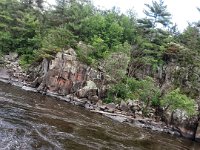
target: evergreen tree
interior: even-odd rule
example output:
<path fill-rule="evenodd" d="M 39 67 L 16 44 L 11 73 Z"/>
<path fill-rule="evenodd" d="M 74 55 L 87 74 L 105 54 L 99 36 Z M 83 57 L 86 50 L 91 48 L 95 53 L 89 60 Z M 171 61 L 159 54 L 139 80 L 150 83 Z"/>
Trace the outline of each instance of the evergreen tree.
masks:
<path fill-rule="evenodd" d="M 163 4 L 165 3 L 164 2 L 163 0 L 159 0 L 159 2 L 155 1 L 152 1 L 152 5 L 148 4 L 145 4 L 145 5 L 147 8 L 144 12 L 147 17 L 147 19 L 145 19 L 147 24 L 148 24 L 153 28 L 158 27 L 159 25 L 159 24 L 165 27 L 167 27 L 171 22 L 170 23 L 171 15 L 167 10 L 167 6 Z"/>

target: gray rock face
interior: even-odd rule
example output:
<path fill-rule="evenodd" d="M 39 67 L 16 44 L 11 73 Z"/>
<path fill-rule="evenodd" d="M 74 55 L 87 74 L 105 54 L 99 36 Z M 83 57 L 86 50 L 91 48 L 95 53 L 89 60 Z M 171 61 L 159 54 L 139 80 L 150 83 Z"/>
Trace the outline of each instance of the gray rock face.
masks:
<path fill-rule="evenodd" d="M 0 78 L 8 80 L 12 80 L 18 82 L 22 82 L 26 79 L 26 75 L 25 72 L 24 72 L 19 64 L 19 60 L 17 60 L 18 56 L 18 54 L 16 53 L 8 53 L 10 54 L 6 55 L 1 59 L 3 59 L 3 63 L 0 67 Z"/>

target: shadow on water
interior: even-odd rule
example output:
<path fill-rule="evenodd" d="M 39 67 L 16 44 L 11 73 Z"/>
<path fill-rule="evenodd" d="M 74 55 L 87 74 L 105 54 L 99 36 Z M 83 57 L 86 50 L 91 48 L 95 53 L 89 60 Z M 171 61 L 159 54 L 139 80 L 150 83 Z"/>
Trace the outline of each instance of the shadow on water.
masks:
<path fill-rule="evenodd" d="M 184 139 L 165 134 L 155 132 L 131 126 L 127 124 L 117 122 L 103 116 L 88 111 L 84 109 L 53 98 L 41 95 L 37 93 L 28 92 L 4 83 L 0 83 L 0 149 L 8 150 L 11 149 L 28 150 L 35 149 L 48 150 L 61 149 L 88 150 L 92 149 L 109 150 L 117 149 L 121 150 L 125 149 L 129 150 L 200 150 L 200 144 Z"/>

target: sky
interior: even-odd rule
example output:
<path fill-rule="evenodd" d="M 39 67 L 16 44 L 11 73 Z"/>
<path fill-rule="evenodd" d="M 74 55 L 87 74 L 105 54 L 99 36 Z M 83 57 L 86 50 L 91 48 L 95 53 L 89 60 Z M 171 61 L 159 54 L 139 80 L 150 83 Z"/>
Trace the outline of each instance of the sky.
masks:
<path fill-rule="evenodd" d="M 167 10 L 172 14 L 172 21 L 177 24 L 180 31 L 183 31 L 186 26 L 187 28 L 188 22 L 192 22 L 200 20 L 200 12 L 198 12 L 197 7 L 200 7 L 200 0 L 164 0 L 164 2 L 167 6 Z M 103 9 L 109 9 L 113 7 L 114 6 L 119 7 L 122 12 L 126 12 L 129 9 L 133 9 L 137 14 L 139 18 L 145 17 L 144 16 L 143 11 L 145 8 L 144 4 L 147 3 L 151 4 L 152 0 L 92 0 L 95 6 L 99 7 Z M 49 2 L 53 2 L 55 0 L 48 0 Z"/>

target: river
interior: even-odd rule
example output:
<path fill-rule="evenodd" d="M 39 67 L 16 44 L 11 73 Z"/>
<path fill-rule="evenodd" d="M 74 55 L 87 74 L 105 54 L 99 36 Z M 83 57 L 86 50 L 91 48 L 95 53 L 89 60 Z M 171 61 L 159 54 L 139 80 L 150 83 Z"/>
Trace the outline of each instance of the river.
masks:
<path fill-rule="evenodd" d="M 75 150 L 125 150 L 189 150 L 200 150 L 200 143 L 195 142 L 170 135 L 151 131 L 129 125 L 125 123 L 120 123 L 103 116 L 91 112 L 82 108 L 54 98 L 31 92 L 24 91 L 19 88 L 0 82 L 0 150 L 60 150 L 64 149 Z"/>

